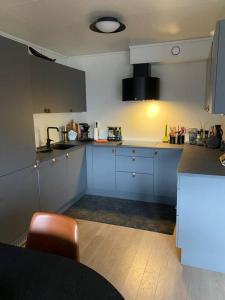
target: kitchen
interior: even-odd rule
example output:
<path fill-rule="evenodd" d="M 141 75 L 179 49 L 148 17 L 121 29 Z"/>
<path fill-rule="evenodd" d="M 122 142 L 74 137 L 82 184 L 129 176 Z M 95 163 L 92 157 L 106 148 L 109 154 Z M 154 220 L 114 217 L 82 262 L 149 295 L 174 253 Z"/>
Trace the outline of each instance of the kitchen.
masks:
<path fill-rule="evenodd" d="M 212 146 L 217 137 L 215 133 L 205 140 L 200 136 L 200 132 L 212 132 L 212 126 L 219 125 L 224 126 L 224 110 L 223 101 L 215 97 L 212 109 L 215 113 L 211 113 L 205 104 L 207 80 L 207 64 L 213 37 L 208 34 L 203 37 L 199 36 L 156 43 L 131 45 L 128 50 L 104 50 L 74 55 L 64 55 L 19 39 L 12 35 L 3 33 L 0 39 L 1 51 L 2 81 L 1 86 L 3 99 L 11 99 L 5 102 L 1 114 L 2 141 L 0 158 L 1 222 L 0 236 L 1 242 L 20 246 L 25 243 L 32 214 L 37 211 L 64 213 L 89 194 L 94 203 L 96 197 L 103 201 L 107 198 L 118 200 L 169 206 L 173 208 L 177 226 L 171 236 L 153 232 L 158 231 L 139 227 L 140 234 L 152 234 L 153 240 L 159 237 L 173 244 L 174 254 L 181 247 L 181 262 L 176 255 L 175 264 L 180 272 L 189 272 L 201 282 L 204 275 L 214 282 L 224 279 L 225 266 L 223 255 L 225 246 L 223 242 L 223 203 L 225 170 L 219 159 L 223 152 L 218 145 Z M 106 232 L 107 224 L 125 226 L 117 228 L 135 227 L 109 221 L 91 220 L 74 217 L 80 220 L 81 242 L 81 249 L 88 249 L 81 254 L 82 262 L 90 266 L 107 278 L 127 299 L 131 298 L 128 287 L 123 289 L 116 275 L 124 272 L 120 269 L 114 268 L 114 276 L 104 270 L 104 264 L 98 263 L 92 266 L 91 255 L 92 249 L 97 248 L 96 257 L 103 251 L 93 240 L 88 241 L 88 222 L 95 221 L 89 226 Z M 148 66 L 147 74 L 160 79 L 160 96 L 150 101 L 122 101 L 123 79 L 133 77 L 134 65 Z M 221 54 L 225 41 L 223 33 L 225 24 L 222 20 L 214 36 L 214 46 L 219 38 Z M 170 144 L 171 132 L 183 129 L 185 144 Z M 107 141 L 110 126 L 120 127 L 122 138 L 118 137 L 118 141 Z M 88 135 L 89 141 L 80 138 L 80 132 L 87 122 L 90 126 Z M 193 128 L 199 129 L 199 134 L 194 129 L 195 139 L 203 147 L 188 144 Z M 54 62 L 42 57 L 36 57 L 27 46 L 31 47 L 48 58 L 57 60 Z M 213 287 L 205 299 L 213 299 L 211 293 L 224 297 L 221 290 L 215 291 Z M 223 79 L 223 59 L 218 56 L 221 75 L 217 78 Z M 49 152 L 46 148 L 47 137 L 54 150 Z M 194 280 L 189 278 L 184 284 L 194 286 Z M 82 127 L 68 126 L 72 121 Z M 126 222 L 134 223 L 129 214 Z M 75 131 L 70 137 L 66 129 Z M 185 287 L 181 299 L 185 299 Z M 220 82 L 221 93 L 225 93 Z M 118 244 L 123 244 L 122 240 L 117 240 Z M 218 143 L 222 144 L 221 134 Z M 82 226 L 87 231 L 82 233 Z M 126 262 L 118 260 L 117 264 Z M 115 233 L 117 229 L 109 229 Z M 198 299 L 196 295 L 190 299 Z M 146 291 L 146 298 L 150 292 Z"/>

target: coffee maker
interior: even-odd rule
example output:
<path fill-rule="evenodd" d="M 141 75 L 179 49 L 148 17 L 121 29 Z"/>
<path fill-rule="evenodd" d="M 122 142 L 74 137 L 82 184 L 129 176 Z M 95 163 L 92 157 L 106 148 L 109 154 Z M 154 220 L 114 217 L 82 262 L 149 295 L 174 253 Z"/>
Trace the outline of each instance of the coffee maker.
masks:
<path fill-rule="evenodd" d="M 90 127 L 88 123 L 79 123 L 80 130 L 79 139 L 81 141 L 91 141 L 94 140 L 89 137 L 89 129 Z"/>

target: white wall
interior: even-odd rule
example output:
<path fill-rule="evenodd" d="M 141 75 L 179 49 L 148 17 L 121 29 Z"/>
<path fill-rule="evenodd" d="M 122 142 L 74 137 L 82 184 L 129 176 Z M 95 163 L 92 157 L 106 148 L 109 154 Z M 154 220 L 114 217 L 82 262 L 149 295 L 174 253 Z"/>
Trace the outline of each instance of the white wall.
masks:
<path fill-rule="evenodd" d="M 202 61 L 200 62 L 173 64 L 156 64 L 152 66 L 152 75 L 160 77 L 161 91 L 161 100 L 157 101 L 131 102 L 121 102 L 122 79 L 128 77 L 132 76 L 132 68 L 129 62 L 129 56 L 128 52 L 120 52 L 116 53 L 101 54 L 71 57 L 67 59 L 67 64 L 73 67 L 87 71 L 86 72 L 87 106 L 87 113 L 73 114 L 69 113 L 61 114 L 40 114 L 34 115 L 35 133 L 36 142 L 37 146 L 45 143 L 46 139 L 46 128 L 49 126 L 60 126 L 64 125 L 72 119 L 79 122 L 86 121 L 93 125 L 95 121 L 99 121 L 101 128 L 100 132 L 101 138 L 105 138 L 107 134 L 106 126 L 121 126 L 122 130 L 123 138 L 127 140 L 148 140 L 157 141 L 161 140 L 164 133 L 164 129 L 166 122 L 170 126 L 184 126 L 188 128 L 193 127 L 209 129 L 211 125 L 218 123 L 223 123 L 223 117 L 209 114 L 203 110 L 205 93 L 205 85 L 206 63 Z M 56 132 L 51 133 L 56 142 L 59 138 Z"/>

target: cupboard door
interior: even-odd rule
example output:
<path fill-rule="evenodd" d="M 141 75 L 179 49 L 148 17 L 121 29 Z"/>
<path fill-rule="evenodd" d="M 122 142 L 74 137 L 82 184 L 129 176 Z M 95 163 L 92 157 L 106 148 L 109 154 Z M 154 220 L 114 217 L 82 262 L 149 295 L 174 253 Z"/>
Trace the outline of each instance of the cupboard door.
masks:
<path fill-rule="evenodd" d="M 34 133 L 30 84 L 29 69 L 29 60 L 26 46 L 0 36 L 0 90 L 1 94 L 0 117 L 0 170 L 0 176 L 11 173 L 20 169 L 31 166 L 34 163 L 36 154 L 35 150 Z"/>
<path fill-rule="evenodd" d="M 174 205 L 176 204 L 177 188 L 177 168 L 180 158 L 182 151 L 176 150 L 163 149 L 156 152 L 154 163 L 155 163 L 154 169 L 155 181 L 155 194 L 159 199 L 159 201 L 161 197 L 162 202 L 166 202 L 169 204 Z"/>
<path fill-rule="evenodd" d="M 85 192 L 86 188 L 86 168 L 85 151 L 85 147 L 84 147 L 77 149 L 70 152 L 66 153 L 66 174 L 67 180 L 66 184 L 67 188 L 67 201 L 69 201 L 73 199 L 80 194 Z"/>
<path fill-rule="evenodd" d="M 58 210 L 66 203 L 67 197 L 66 184 L 67 180 L 66 173 L 66 160 L 64 156 L 60 156 L 52 160 L 46 161 L 41 163 L 39 167 L 39 173 L 40 195 L 40 206 L 42 211 L 47 211 L 54 212 Z"/>
<path fill-rule="evenodd" d="M 31 72 L 32 91 L 33 99 L 33 113 L 51 112 L 55 113 L 62 112 L 79 112 L 86 111 L 86 93 L 85 76 L 85 72 L 78 70 L 59 64 L 52 62 L 36 57 L 30 56 Z"/>
<path fill-rule="evenodd" d="M 93 157 L 92 166 L 92 180 L 93 188 L 95 189 L 99 189 L 109 191 L 115 190 L 115 148 L 109 147 L 92 147 L 92 153 Z"/>
<path fill-rule="evenodd" d="M 38 184 L 37 171 L 32 167 L 30 167 L 17 172 L 0 178 L 0 241 L 6 243 L 15 244 L 17 240 L 22 239 L 28 230 L 32 215 L 34 212 L 39 210 L 38 188 Z"/>

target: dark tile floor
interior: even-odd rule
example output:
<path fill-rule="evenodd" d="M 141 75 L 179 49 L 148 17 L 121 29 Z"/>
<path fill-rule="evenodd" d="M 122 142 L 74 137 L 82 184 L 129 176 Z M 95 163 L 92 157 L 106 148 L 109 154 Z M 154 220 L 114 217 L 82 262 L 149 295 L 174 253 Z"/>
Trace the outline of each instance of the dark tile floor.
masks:
<path fill-rule="evenodd" d="M 174 207 L 168 205 L 129 200 L 106 197 L 85 195 L 68 210 L 66 214 L 77 219 L 82 219 L 92 221 L 135 228 L 169 234 L 173 234 L 174 228 L 175 227 L 176 213 Z"/>

